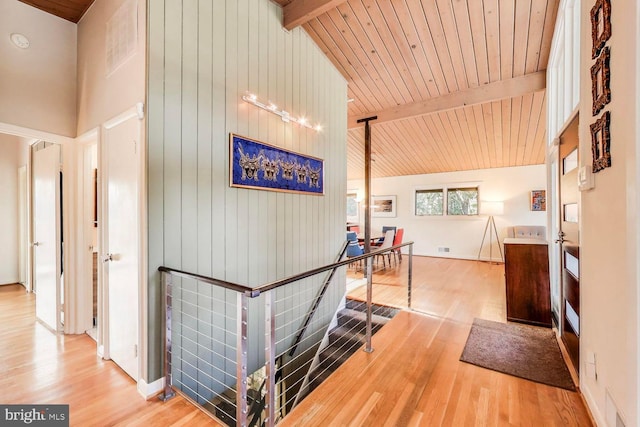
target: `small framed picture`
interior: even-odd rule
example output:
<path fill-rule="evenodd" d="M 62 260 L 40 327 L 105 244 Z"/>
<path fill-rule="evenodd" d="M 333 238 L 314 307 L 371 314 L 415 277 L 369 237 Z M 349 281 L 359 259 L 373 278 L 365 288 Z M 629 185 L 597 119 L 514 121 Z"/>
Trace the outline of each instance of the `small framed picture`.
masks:
<path fill-rule="evenodd" d="M 592 59 L 597 58 L 600 52 L 609 38 L 611 37 L 611 4 L 610 0 L 597 0 L 594 6 L 591 10 L 590 17 L 592 29 Z"/>
<path fill-rule="evenodd" d="M 603 108 L 611 101 L 610 76 L 610 47 L 605 47 L 593 66 L 591 68 L 592 90 L 592 115 L 594 116 L 598 115 Z"/>
<path fill-rule="evenodd" d="M 347 211 L 347 223 L 355 223 L 355 224 L 359 223 L 359 206 L 358 199 L 357 190 L 348 190 L 346 197 L 347 197 L 346 205 Z"/>
<path fill-rule="evenodd" d="M 530 205 L 530 211 L 546 211 L 546 190 L 531 190 Z"/>
<path fill-rule="evenodd" d="M 592 155 L 593 159 L 592 166 L 592 171 L 596 173 L 606 168 L 611 166 L 610 143 L 610 112 L 606 111 L 597 121 L 590 125 L 592 148 Z"/>
<path fill-rule="evenodd" d="M 372 200 L 371 213 L 372 217 L 396 217 L 396 195 L 390 196 L 372 196 L 371 199 Z"/>

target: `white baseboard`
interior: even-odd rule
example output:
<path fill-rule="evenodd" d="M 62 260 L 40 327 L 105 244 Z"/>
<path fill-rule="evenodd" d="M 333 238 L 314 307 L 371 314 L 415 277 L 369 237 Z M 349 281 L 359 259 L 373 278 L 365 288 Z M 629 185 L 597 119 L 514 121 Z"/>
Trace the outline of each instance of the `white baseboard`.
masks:
<path fill-rule="evenodd" d="M 582 394 L 589 410 L 593 418 L 597 425 L 602 427 L 607 426 L 606 422 L 600 410 L 588 388 L 580 386 L 580 391 Z"/>
<path fill-rule="evenodd" d="M 162 391 L 164 387 L 165 378 L 163 377 L 149 384 L 148 385 L 144 379 L 140 379 L 137 384 L 137 389 L 140 394 L 147 400 L 153 397 Z"/>

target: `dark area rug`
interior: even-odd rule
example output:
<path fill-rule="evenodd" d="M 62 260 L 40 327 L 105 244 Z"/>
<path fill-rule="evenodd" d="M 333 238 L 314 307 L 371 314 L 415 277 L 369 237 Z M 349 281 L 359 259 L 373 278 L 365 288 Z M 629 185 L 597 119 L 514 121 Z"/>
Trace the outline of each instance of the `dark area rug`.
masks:
<path fill-rule="evenodd" d="M 475 318 L 460 360 L 468 363 L 533 381 L 573 391 L 577 390 L 563 358 L 554 333 L 551 329 L 514 323 L 502 323 L 484 320 Z"/>

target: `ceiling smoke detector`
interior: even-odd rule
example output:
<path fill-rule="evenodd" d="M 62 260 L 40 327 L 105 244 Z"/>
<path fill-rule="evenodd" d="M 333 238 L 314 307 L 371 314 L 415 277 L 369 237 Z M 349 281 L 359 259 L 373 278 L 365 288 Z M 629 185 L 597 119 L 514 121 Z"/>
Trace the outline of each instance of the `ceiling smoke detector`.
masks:
<path fill-rule="evenodd" d="M 27 37 L 22 34 L 18 33 L 13 33 L 9 36 L 14 45 L 22 49 L 26 49 L 29 47 L 30 43 Z"/>

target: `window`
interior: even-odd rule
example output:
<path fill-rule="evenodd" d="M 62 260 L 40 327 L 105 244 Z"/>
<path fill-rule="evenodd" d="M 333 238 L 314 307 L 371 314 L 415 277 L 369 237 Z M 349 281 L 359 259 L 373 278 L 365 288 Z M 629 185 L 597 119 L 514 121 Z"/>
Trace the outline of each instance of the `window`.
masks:
<path fill-rule="evenodd" d="M 431 189 L 429 190 L 416 190 L 415 197 L 415 215 L 420 216 L 443 215 L 444 207 L 444 189 Z"/>
<path fill-rule="evenodd" d="M 478 215 L 478 187 L 467 187 L 465 188 L 447 188 L 447 215 Z"/>

